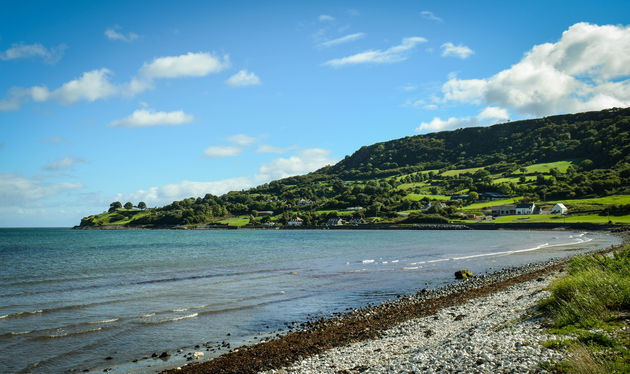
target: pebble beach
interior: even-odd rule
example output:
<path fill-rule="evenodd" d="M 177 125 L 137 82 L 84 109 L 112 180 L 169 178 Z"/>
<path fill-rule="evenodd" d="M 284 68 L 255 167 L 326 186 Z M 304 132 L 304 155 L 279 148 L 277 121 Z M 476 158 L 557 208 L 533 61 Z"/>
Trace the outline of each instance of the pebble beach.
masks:
<path fill-rule="evenodd" d="M 477 276 L 438 289 L 426 290 L 372 307 L 351 311 L 341 316 L 309 323 L 303 330 L 295 331 L 275 340 L 241 348 L 210 361 L 195 363 L 169 371 L 179 373 L 233 373 L 242 372 L 272 374 L 299 373 L 431 373 L 435 372 L 514 373 L 546 372 L 541 364 L 562 360 L 561 353 L 544 347 L 541 343 L 553 337 L 543 330 L 544 321 L 535 309 L 537 303 L 549 294 L 545 289 L 561 273 L 565 259 L 548 261 Z"/>
<path fill-rule="evenodd" d="M 422 373 L 445 372 L 494 373 L 500 372 L 513 373 L 544 372 L 540 364 L 560 359 L 559 352 L 543 347 L 541 343 L 550 337 L 541 330 L 541 323 L 534 310 L 537 303 L 549 293 L 544 289 L 556 275 L 548 274 L 542 277 L 515 285 L 491 295 L 471 300 L 461 305 L 439 310 L 435 315 L 410 320 L 390 329 L 385 330 L 379 338 L 338 347 L 300 361 L 293 365 L 276 370 L 265 371 L 264 374 L 298 373 L 310 374 L 321 373 Z"/>

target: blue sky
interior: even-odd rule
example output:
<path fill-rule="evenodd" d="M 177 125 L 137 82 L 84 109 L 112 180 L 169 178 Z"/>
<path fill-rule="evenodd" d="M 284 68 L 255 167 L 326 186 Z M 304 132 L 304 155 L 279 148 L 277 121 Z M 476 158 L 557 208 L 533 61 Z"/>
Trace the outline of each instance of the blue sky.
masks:
<path fill-rule="evenodd" d="M 103 211 L 115 200 L 158 206 L 187 197 L 243 189 L 286 176 L 305 173 L 337 161 L 364 145 L 411 135 L 470 126 L 485 126 L 504 121 L 630 105 L 630 2 L 621 1 L 593 2 L 567 1 L 497 2 L 493 1 L 330 1 L 308 2 L 282 1 L 223 1 L 45 2 L 3 1 L 0 16 L 0 226 L 70 226 L 78 223 L 81 217 Z"/>

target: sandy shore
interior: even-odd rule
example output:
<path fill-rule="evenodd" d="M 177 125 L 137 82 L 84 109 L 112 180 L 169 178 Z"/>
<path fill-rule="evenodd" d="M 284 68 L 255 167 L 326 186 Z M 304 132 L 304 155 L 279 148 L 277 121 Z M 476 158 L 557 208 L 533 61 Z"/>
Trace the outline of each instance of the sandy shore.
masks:
<path fill-rule="evenodd" d="M 475 277 L 435 290 L 422 290 L 416 294 L 365 309 L 355 310 L 334 318 L 309 322 L 303 328 L 271 341 L 243 347 L 209 361 L 190 364 L 167 372 L 172 373 L 294 373 L 424 372 L 443 371 L 492 372 L 502 371 L 519 372 L 536 371 L 540 363 L 555 359 L 554 352 L 541 346 L 540 341 L 547 338 L 540 330 L 540 322 L 530 314 L 538 301 L 546 295 L 543 289 L 562 268 L 565 259 L 503 270 L 499 272 Z"/>

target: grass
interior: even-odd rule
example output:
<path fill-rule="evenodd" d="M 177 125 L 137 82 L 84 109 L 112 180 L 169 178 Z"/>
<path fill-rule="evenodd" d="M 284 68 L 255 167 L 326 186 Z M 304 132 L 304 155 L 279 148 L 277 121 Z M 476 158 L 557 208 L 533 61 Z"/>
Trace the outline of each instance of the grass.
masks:
<path fill-rule="evenodd" d="M 514 204 L 522 198 L 518 197 L 504 200 L 489 201 L 485 201 L 476 203 L 463 207 L 463 210 L 468 211 L 476 211 L 481 210 L 495 206 L 511 204 Z"/>
<path fill-rule="evenodd" d="M 569 161 L 561 161 L 549 163 L 544 163 L 534 164 L 526 167 L 525 174 L 531 174 L 535 173 L 540 174 L 548 173 L 552 168 L 557 168 L 560 172 L 565 173 L 569 166 L 573 165 L 573 161 L 567 160 Z M 518 170 L 513 173 L 517 174 L 521 174 Z"/>
<path fill-rule="evenodd" d="M 476 168 L 472 168 L 453 170 L 449 170 L 442 173 L 440 174 L 443 176 L 459 176 L 460 174 L 467 173 L 474 173 L 479 170 L 483 169 L 483 167 L 474 167 Z"/>
<path fill-rule="evenodd" d="M 431 200 L 450 200 L 450 196 L 443 195 L 439 195 L 423 194 L 410 193 L 404 197 L 404 199 L 412 201 L 417 201 L 421 200 L 426 197 L 427 198 Z"/>
<path fill-rule="evenodd" d="M 249 218 L 238 217 L 234 217 L 232 218 L 228 218 L 220 221 L 218 222 L 222 224 L 226 224 L 229 226 L 244 226 L 248 224 L 250 220 L 249 219 Z"/>
<path fill-rule="evenodd" d="M 576 215 L 563 216 L 559 215 L 548 215 L 516 215 L 496 217 L 492 222 L 497 223 L 542 223 L 549 222 L 561 224 L 564 223 L 585 223 L 606 224 L 610 221 L 614 224 L 626 224 L 630 223 L 630 215 L 618 216 L 601 216 L 596 214 Z"/>
<path fill-rule="evenodd" d="M 519 182 L 520 184 L 520 177 L 505 177 L 503 178 L 498 178 L 493 180 L 492 183 L 495 184 L 505 183 L 505 182 L 518 184 Z M 535 176 L 526 176 L 525 179 L 526 184 L 527 182 L 536 181 L 537 177 Z"/>
<path fill-rule="evenodd" d="M 550 288 L 551 296 L 541 301 L 537 308 L 553 321 L 554 329 L 549 331 L 565 337 L 543 343 L 547 348 L 569 350 L 570 359 L 547 368 L 555 372 L 578 373 L 630 373 L 630 338 L 625 330 L 629 324 L 627 319 L 621 318 L 630 311 L 630 244 L 623 248 L 613 252 L 613 256 L 593 255 L 576 257 L 568 266 L 568 275 L 553 282 Z"/>

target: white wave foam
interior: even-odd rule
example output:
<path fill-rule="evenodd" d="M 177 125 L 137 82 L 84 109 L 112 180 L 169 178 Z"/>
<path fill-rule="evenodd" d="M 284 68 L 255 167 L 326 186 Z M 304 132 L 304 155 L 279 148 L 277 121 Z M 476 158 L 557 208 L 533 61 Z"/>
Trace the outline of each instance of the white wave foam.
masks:
<path fill-rule="evenodd" d="M 84 330 L 73 332 L 66 333 L 62 334 L 50 335 L 44 336 L 47 338 L 53 339 L 58 338 L 83 334 L 101 331 L 103 329 L 100 327 L 93 329 Z"/>
<path fill-rule="evenodd" d="M 115 322 L 120 320 L 120 318 L 114 318 L 112 319 L 96 321 L 92 321 L 86 323 L 90 324 L 106 324 Z"/>
<path fill-rule="evenodd" d="M 361 263 L 366 264 L 373 263 L 376 261 L 373 259 L 366 259 L 361 261 L 363 262 Z"/>
<path fill-rule="evenodd" d="M 402 270 L 416 270 L 420 268 L 419 266 L 414 266 L 410 267 L 403 267 Z"/>
<path fill-rule="evenodd" d="M 185 319 L 194 318 L 198 316 L 198 313 L 193 313 L 193 314 L 167 319 L 157 321 L 149 322 L 147 323 L 158 324 L 172 322 L 173 322 Z"/>
<path fill-rule="evenodd" d="M 393 260 L 390 262 L 394 263 L 398 263 L 400 261 L 398 260 Z"/>
<path fill-rule="evenodd" d="M 154 316 L 155 316 L 156 313 L 152 312 L 154 313 L 150 313 L 142 315 L 141 318 L 148 318 Z"/>

